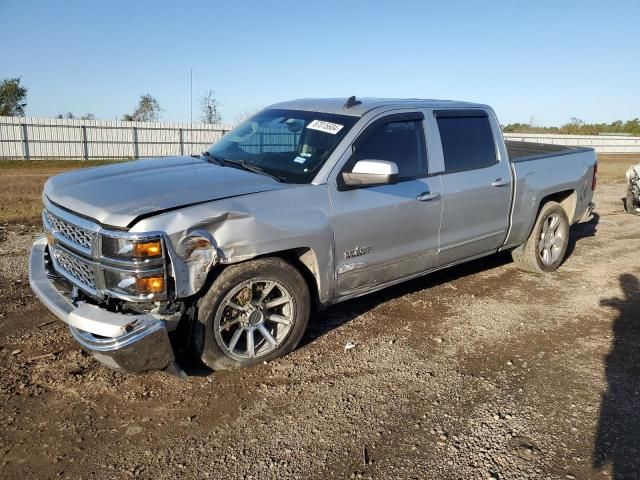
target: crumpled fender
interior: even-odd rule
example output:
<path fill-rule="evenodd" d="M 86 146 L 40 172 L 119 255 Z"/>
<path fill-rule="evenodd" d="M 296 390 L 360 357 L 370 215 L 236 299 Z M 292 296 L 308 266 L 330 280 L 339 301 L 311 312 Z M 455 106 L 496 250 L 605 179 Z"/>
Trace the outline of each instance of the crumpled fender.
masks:
<path fill-rule="evenodd" d="M 168 246 L 176 287 L 176 294 L 179 298 L 195 294 L 201 289 L 211 269 L 217 263 L 230 264 L 248 260 L 259 256 L 300 249 L 312 252 L 307 257 L 308 265 L 315 277 L 321 302 L 329 299 L 333 286 L 333 243 L 331 225 L 331 206 L 326 185 L 292 185 L 287 188 L 224 199 L 176 210 L 141 220 L 130 231 L 159 231 L 166 232 Z M 177 248 L 182 240 L 197 231 L 203 231 L 210 234 L 216 246 L 216 258 L 206 255 L 196 261 L 186 262 L 179 256 Z"/>

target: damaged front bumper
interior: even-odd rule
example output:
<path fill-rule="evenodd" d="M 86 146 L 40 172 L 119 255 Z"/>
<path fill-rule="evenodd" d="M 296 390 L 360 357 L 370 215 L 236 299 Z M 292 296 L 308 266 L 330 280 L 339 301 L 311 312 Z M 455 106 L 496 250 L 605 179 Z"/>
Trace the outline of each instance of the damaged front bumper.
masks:
<path fill-rule="evenodd" d="M 111 368 L 131 373 L 163 369 L 173 364 L 175 360 L 174 354 L 168 335 L 165 321 L 148 314 L 133 315 L 110 312 L 95 305 L 84 302 L 73 303 L 70 297 L 63 292 L 52 278 L 46 268 L 45 257 L 47 245 L 46 237 L 39 237 L 32 246 L 29 265 L 29 277 L 31 288 L 44 305 L 56 316 L 68 325 L 73 336 L 80 345 L 102 363 Z"/>

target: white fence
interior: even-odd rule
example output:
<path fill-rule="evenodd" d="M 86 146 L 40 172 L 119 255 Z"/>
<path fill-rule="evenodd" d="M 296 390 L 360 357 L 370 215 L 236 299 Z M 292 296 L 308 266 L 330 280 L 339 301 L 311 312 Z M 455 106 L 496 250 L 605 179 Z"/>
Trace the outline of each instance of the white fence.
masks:
<path fill-rule="evenodd" d="M 155 157 L 199 153 L 215 142 L 232 127 L 228 125 L 152 122 L 132 122 L 116 121 L 53 119 L 29 117 L 0 117 L 0 158 L 19 159 L 113 159 Z"/>
<path fill-rule="evenodd" d="M 114 121 L 53 119 L 29 117 L 0 117 L 0 158 L 17 159 L 111 159 L 155 157 L 199 153 L 222 137 L 233 126 L 225 125 L 155 122 L 132 122 Z M 640 137 L 626 136 L 605 136 L 504 133 L 505 138 L 530 142 L 591 147 L 602 153 L 640 153 Z"/>
<path fill-rule="evenodd" d="M 577 146 L 594 148 L 598 153 L 640 153 L 640 136 L 597 135 L 574 135 L 542 134 L 504 133 L 505 140 L 511 140 L 572 146 Z"/>

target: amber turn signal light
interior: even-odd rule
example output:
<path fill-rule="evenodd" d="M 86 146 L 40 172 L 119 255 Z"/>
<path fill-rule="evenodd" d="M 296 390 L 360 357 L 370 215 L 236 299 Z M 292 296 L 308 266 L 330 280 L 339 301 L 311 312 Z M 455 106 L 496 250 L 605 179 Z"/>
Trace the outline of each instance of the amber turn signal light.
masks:
<path fill-rule="evenodd" d="M 133 256 L 139 258 L 155 257 L 160 255 L 162 252 L 161 242 L 158 239 L 153 241 L 143 242 L 138 242 L 134 243 L 133 248 Z"/>
<path fill-rule="evenodd" d="M 165 289 L 165 282 L 163 276 L 154 276 L 152 277 L 142 277 L 136 278 L 136 289 L 138 293 L 143 294 L 150 294 L 163 293 Z"/>

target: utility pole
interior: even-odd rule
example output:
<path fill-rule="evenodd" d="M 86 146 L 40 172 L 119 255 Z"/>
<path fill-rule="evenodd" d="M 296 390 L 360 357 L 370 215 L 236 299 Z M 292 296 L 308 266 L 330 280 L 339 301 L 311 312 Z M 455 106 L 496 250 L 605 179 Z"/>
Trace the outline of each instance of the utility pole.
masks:
<path fill-rule="evenodd" d="M 193 121 L 193 71 L 193 67 L 191 67 L 190 70 L 190 122 L 192 125 Z"/>

